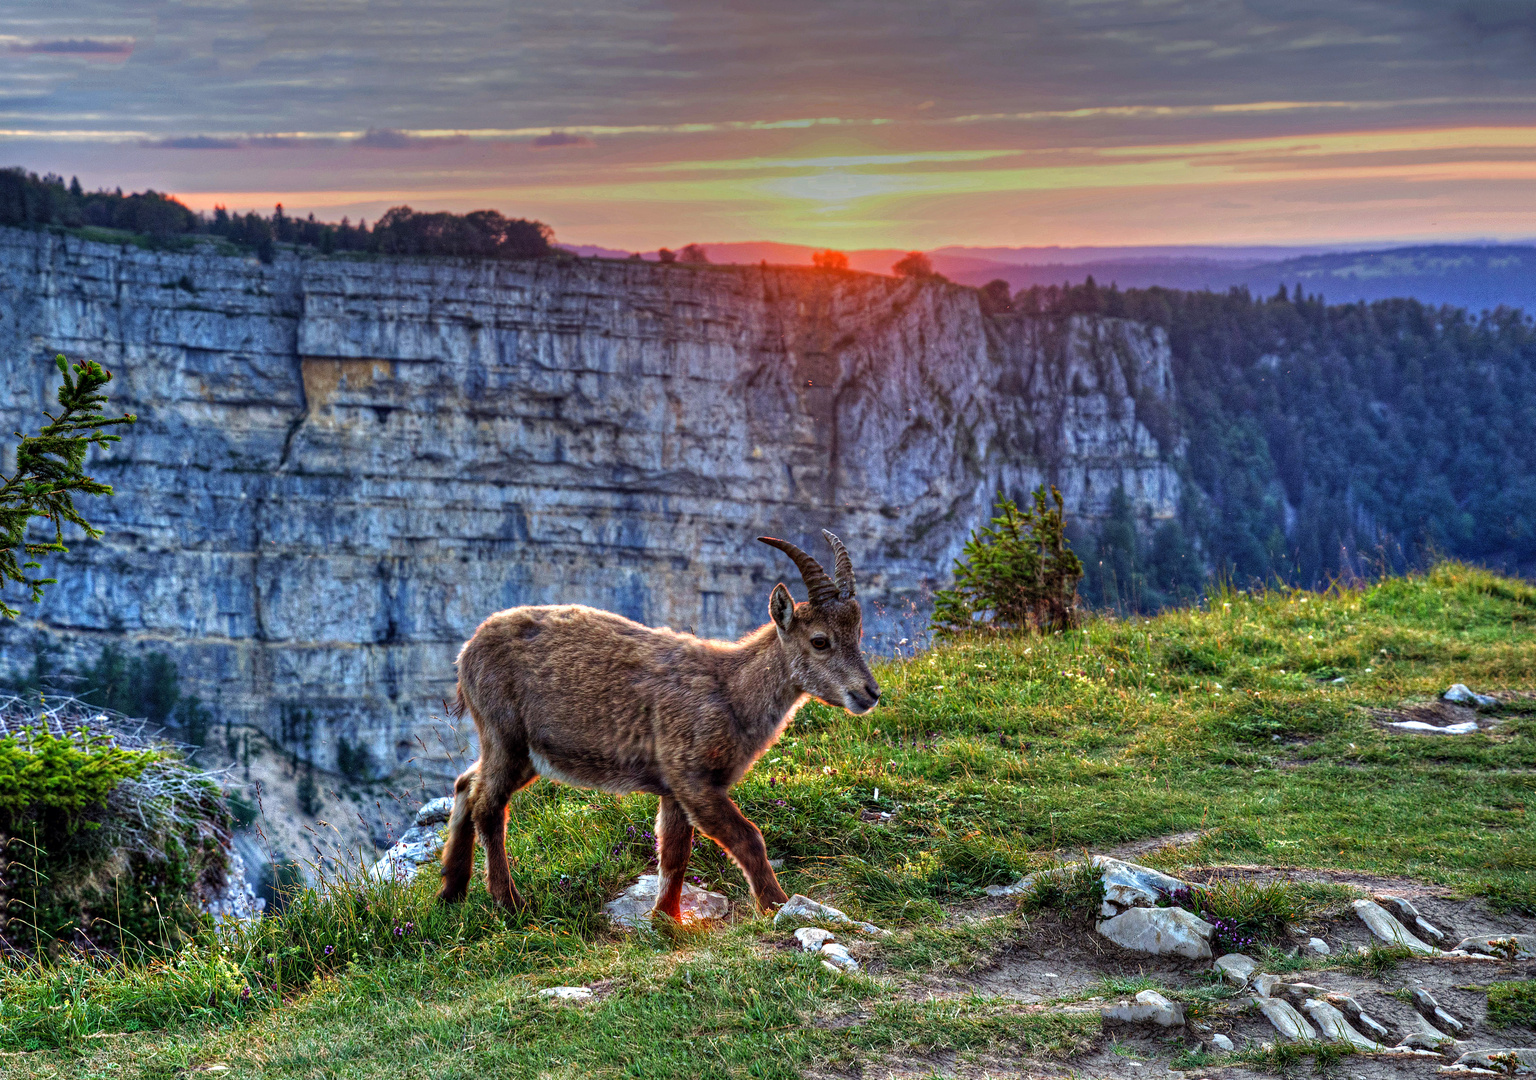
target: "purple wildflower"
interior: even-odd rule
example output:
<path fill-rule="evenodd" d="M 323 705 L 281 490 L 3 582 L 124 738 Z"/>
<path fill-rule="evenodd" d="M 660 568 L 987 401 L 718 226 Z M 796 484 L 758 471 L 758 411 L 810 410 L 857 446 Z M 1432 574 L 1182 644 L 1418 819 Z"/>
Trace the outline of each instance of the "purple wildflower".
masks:
<path fill-rule="evenodd" d="M 328 957 L 332 955 L 334 951 L 334 945 L 328 945 L 324 947 L 323 954 L 324 956 Z"/>

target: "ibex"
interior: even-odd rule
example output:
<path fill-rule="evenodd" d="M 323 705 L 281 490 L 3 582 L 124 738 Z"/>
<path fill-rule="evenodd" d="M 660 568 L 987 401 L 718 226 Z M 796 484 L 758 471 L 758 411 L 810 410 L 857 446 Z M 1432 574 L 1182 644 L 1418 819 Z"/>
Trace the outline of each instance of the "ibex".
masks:
<path fill-rule="evenodd" d="M 488 890 L 500 904 L 515 911 L 524 903 L 510 876 L 505 844 L 509 798 L 540 775 L 578 786 L 616 793 L 645 792 L 661 796 L 655 827 L 660 884 L 654 910 L 679 921 L 683 878 L 696 828 L 721 846 L 745 874 L 757 907 L 767 913 L 788 899 L 769 864 L 762 835 L 729 797 L 728 791 L 775 740 L 809 696 L 862 715 L 874 707 L 881 693 L 860 651 L 861 618 L 850 557 L 838 537 L 823 531 L 836 559 L 834 577 L 798 546 L 772 537 L 758 538 L 792 558 L 809 593 L 808 602 L 797 603 L 781 581 L 768 598 L 771 622 L 733 643 L 643 626 L 613 613 L 577 605 L 517 607 L 485 619 L 458 655 L 456 716 L 468 709 L 479 734 L 481 757 L 458 778 L 443 858 L 441 900 L 462 900 L 472 873 L 475 832 L 485 848 Z"/>

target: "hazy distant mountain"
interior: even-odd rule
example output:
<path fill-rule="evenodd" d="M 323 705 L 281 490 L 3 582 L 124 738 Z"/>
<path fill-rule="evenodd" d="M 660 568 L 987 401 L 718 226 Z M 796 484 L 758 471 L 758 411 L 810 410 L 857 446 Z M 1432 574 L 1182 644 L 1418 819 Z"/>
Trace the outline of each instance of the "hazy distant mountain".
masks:
<path fill-rule="evenodd" d="M 1157 286 L 1193 290 L 1246 286 L 1253 294 L 1272 295 L 1282 285 L 1321 295 L 1333 303 L 1409 296 L 1431 304 L 1450 304 L 1478 311 L 1503 304 L 1536 311 L 1536 245 L 1464 245 L 1403 246 L 1376 250 L 1341 250 L 1321 248 L 1183 246 L 1096 248 L 940 248 L 929 253 L 937 271 L 962 284 L 979 285 L 1001 277 L 1015 290 L 1034 285 L 1081 284 L 1090 274 L 1101 285 L 1117 284 L 1121 288 Z M 703 245 L 713 262 L 809 265 L 815 247 L 759 242 Z M 847 251 L 852 269 L 885 274 L 903 253 L 898 249 Z M 630 253 L 593 247 L 573 247 L 579 254 L 624 257 Z"/>

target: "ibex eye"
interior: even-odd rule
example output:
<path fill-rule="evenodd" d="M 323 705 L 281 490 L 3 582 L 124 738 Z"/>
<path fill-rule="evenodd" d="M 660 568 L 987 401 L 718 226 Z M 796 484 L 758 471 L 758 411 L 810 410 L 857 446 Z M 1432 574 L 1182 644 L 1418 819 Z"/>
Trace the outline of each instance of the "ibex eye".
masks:
<path fill-rule="evenodd" d="M 830 648 L 830 642 L 825 636 L 818 636 L 811 639 L 811 643 L 814 649 L 818 651 L 824 651 Z"/>

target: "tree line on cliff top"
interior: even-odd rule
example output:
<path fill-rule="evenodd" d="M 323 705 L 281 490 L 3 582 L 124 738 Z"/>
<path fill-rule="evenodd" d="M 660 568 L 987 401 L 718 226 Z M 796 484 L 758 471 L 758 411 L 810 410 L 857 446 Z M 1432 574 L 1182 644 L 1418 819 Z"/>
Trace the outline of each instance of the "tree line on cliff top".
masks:
<path fill-rule="evenodd" d="M 75 178 L 67 184 L 59 175 L 38 176 L 19 168 L 0 169 L 0 224 L 27 227 L 49 226 L 89 230 L 117 230 L 156 245 L 204 234 L 253 251 L 263 262 L 271 262 L 278 244 L 311 247 L 324 254 L 342 251 L 408 255 L 443 255 L 480 258 L 525 258 L 552 255 L 553 229 L 535 220 L 508 218 L 493 210 L 479 210 L 464 214 L 413 211 L 409 206 L 392 207 L 369 228 L 367 221 L 331 223 L 286 215 L 280 203 L 271 216 L 231 213 L 219 206 L 208 216 L 192 210 L 173 197 L 152 190 L 124 195 L 121 190 L 86 192 Z"/>

